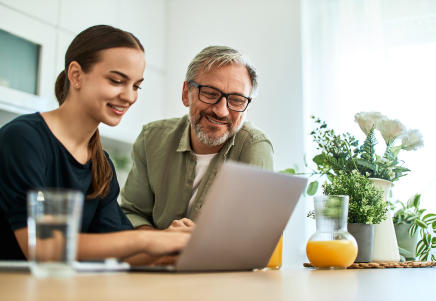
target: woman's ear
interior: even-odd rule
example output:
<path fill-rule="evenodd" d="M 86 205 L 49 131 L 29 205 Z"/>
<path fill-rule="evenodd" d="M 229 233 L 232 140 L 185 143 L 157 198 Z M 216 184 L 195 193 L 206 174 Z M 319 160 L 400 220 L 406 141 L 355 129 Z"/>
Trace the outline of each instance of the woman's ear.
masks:
<path fill-rule="evenodd" d="M 68 78 L 70 82 L 71 85 L 70 86 L 74 88 L 80 88 L 83 71 L 82 71 L 81 67 L 78 62 L 74 61 L 70 63 L 68 70 Z"/>

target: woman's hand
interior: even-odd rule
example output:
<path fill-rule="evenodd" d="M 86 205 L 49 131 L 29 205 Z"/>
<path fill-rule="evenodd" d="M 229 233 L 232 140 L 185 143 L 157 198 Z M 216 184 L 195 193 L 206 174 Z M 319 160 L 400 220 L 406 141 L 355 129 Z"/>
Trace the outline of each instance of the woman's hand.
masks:
<path fill-rule="evenodd" d="M 188 242 L 191 236 L 189 233 L 180 232 L 178 231 L 139 231 L 136 233 L 140 233 L 144 244 L 144 252 L 152 256 L 161 256 L 165 255 L 176 254 L 184 248 Z"/>

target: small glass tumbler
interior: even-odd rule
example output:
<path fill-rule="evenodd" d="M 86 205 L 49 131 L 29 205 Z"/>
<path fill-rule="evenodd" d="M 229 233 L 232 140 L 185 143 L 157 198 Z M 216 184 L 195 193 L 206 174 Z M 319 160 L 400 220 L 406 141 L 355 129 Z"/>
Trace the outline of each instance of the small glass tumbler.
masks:
<path fill-rule="evenodd" d="M 80 191 L 63 189 L 48 189 L 46 190 L 35 190 L 29 191 L 27 195 L 28 215 L 28 232 L 29 258 L 31 270 L 33 275 L 40 278 L 51 277 L 62 278 L 72 276 L 75 272 L 73 265 L 76 257 L 77 237 L 80 228 L 84 196 Z"/>
<path fill-rule="evenodd" d="M 329 196 L 320 196 L 314 197 L 316 226 L 316 233 L 311 236 L 306 247 L 306 254 L 311 264 L 317 269 L 344 269 L 351 265 L 356 259 L 358 251 L 357 243 L 355 239 L 347 230 L 348 206 L 349 196 L 331 195 Z"/>

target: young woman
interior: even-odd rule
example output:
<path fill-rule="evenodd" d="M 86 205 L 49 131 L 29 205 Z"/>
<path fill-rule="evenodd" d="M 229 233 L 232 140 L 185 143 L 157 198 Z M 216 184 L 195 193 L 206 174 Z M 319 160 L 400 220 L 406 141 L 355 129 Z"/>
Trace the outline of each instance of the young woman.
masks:
<path fill-rule="evenodd" d="M 121 258 L 134 263 L 147 264 L 157 259 L 150 256 L 159 256 L 179 251 L 185 246 L 190 234 L 170 231 L 126 231 L 134 228 L 117 204 L 119 188 L 114 167 L 107 153 L 103 151 L 99 136 L 98 125 L 102 123 L 115 127 L 126 112 L 136 102 L 145 66 L 144 50 L 138 39 L 129 33 L 109 26 L 99 25 L 87 29 L 79 34 L 72 42 L 67 51 L 65 58 L 65 68 L 57 78 L 55 92 L 60 108 L 42 114 L 38 113 L 20 116 L 0 129 L 0 237 L 2 241 L 0 245 L 0 260 L 23 260 L 27 258 L 28 247 L 26 200 L 26 193 L 29 189 L 55 187 L 70 188 L 82 191 L 86 197 L 84 204 L 81 232 L 78 247 L 78 260 L 97 259 L 112 257 Z"/>

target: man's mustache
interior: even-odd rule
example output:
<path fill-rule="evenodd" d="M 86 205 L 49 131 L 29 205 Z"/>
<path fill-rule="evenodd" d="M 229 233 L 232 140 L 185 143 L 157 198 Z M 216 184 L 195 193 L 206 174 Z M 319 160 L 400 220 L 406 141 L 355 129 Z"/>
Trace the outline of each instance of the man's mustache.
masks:
<path fill-rule="evenodd" d="M 211 118 L 217 121 L 225 123 L 230 127 L 232 126 L 232 121 L 227 117 L 219 117 L 213 112 L 209 112 L 201 111 L 200 113 L 200 117 L 199 121 L 201 121 L 201 118 L 206 116 Z"/>

